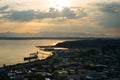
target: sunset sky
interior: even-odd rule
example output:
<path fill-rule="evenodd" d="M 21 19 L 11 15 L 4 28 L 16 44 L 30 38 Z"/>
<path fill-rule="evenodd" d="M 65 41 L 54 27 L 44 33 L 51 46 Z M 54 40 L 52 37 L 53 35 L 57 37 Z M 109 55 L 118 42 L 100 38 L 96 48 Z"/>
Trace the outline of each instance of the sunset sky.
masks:
<path fill-rule="evenodd" d="M 4 33 L 9 34 L 9 33 L 20 34 L 26 34 L 28 33 L 33 34 L 37 34 L 37 36 L 45 36 L 41 34 L 45 33 L 49 37 L 54 36 L 58 34 L 63 34 L 61 35 L 67 37 L 70 35 L 74 37 L 81 37 L 88 36 L 92 37 L 96 36 L 101 37 L 120 37 L 120 0 L 0 0 L 0 32 L 1 36 Z"/>

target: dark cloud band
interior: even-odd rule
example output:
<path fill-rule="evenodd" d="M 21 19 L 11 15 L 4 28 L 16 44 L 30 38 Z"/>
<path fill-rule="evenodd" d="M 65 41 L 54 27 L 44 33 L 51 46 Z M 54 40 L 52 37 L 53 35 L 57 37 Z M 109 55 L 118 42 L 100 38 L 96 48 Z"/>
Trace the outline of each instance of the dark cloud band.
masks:
<path fill-rule="evenodd" d="M 52 18 L 65 17 L 63 18 L 70 19 L 81 18 L 87 16 L 87 14 L 84 10 L 80 9 L 78 9 L 75 11 L 70 8 L 64 7 L 66 8 L 64 8 L 60 11 L 54 8 L 50 8 L 48 12 L 42 11 L 27 10 L 25 11 L 26 10 L 22 11 L 9 11 L 8 14 L 2 17 L 3 18 L 7 19 L 11 21 L 30 21 L 36 19 Z M 5 12 L 3 11 L 9 7 L 7 6 L 0 8 L 1 12 L 1 13 Z"/>

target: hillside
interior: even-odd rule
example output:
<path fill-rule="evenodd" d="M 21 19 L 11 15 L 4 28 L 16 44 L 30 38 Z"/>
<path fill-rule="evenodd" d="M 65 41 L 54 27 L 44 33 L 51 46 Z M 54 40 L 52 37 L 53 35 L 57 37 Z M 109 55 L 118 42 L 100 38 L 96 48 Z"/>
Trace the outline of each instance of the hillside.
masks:
<path fill-rule="evenodd" d="M 96 48 L 94 47 L 99 48 L 104 46 L 108 46 L 119 47 L 120 49 L 120 39 L 85 39 L 85 40 L 71 41 L 67 41 L 60 43 L 59 43 L 54 46 L 59 47 L 72 48 L 78 48 L 91 47 Z"/>

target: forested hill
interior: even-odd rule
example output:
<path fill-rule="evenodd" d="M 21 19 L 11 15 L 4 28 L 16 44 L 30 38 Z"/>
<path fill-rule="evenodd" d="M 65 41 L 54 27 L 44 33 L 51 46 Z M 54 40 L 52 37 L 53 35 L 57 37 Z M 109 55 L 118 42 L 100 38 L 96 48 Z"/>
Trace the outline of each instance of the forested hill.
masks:
<path fill-rule="evenodd" d="M 73 48 L 79 48 L 90 47 L 93 48 L 91 47 L 96 48 L 94 47 L 99 48 L 106 46 L 117 47 L 119 47 L 120 49 L 120 39 L 85 39 L 85 40 L 71 41 L 67 41 L 60 43 L 59 43 L 54 46 L 58 47 L 62 47 Z"/>

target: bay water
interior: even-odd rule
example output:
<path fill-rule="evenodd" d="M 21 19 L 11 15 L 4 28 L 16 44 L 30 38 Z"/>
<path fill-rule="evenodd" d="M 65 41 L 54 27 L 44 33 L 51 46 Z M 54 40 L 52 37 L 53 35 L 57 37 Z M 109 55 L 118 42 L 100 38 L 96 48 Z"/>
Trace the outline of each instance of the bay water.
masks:
<path fill-rule="evenodd" d="M 39 51 L 39 49 L 34 46 L 47 46 L 56 44 L 56 43 L 65 41 L 67 40 L 61 40 L 57 39 L 59 40 L 55 39 L 57 40 L 52 39 L 48 40 L 50 39 L 41 39 L 39 40 L 0 40 L 0 67 L 4 66 L 3 65 L 3 64 L 10 65 L 21 63 L 25 62 L 24 61 L 24 57 L 29 56 L 30 53 L 33 53 Z M 39 58 L 47 57 L 48 56 L 43 56 L 39 54 L 39 56 L 38 54 Z M 48 54 L 52 54 L 50 53 L 48 52 Z"/>

